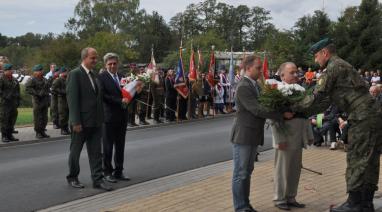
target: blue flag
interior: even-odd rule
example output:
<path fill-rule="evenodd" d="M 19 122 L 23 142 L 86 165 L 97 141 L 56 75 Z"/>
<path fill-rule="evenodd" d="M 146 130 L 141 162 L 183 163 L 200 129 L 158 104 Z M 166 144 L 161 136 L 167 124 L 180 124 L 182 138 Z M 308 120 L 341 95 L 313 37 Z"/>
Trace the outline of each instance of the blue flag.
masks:
<path fill-rule="evenodd" d="M 188 94 L 188 88 L 185 82 L 183 68 L 182 58 L 180 56 L 178 63 L 178 65 L 176 71 L 175 81 L 174 86 L 177 91 L 182 97 L 187 98 Z"/>

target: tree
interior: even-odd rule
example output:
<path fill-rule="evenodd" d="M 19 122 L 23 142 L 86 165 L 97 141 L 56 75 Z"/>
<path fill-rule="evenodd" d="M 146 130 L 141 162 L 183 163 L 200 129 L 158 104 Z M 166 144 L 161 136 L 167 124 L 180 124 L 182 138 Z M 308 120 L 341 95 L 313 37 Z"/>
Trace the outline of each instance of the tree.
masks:
<path fill-rule="evenodd" d="M 381 4 L 376 0 L 362 0 L 355 17 L 356 23 L 354 32 L 356 44 L 354 49 L 350 55 L 349 59 L 354 66 L 357 67 L 370 69 L 382 66 L 382 13 Z"/>
<path fill-rule="evenodd" d="M 70 18 L 67 23 L 66 26 L 69 30 L 75 33 L 82 38 L 87 38 L 93 35 L 97 32 L 103 31 L 110 32 L 114 34 L 118 33 L 121 29 L 127 29 L 131 28 L 130 23 L 134 23 L 135 16 L 138 12 L 139 0 L 80 0 L 75 9 L 75 13 L 74 17 Z"/>
<path fill-rule="evenodd" d="M 318 10 L 314 12 L 313 16 L 308 15 L 301 18 L 295 23 L 294 30 L 295 50 L 294 49 L 295 60 L 296 64 L 302 66 L 314 66 L 315 64 L 313 60 L 312 61 L 312 56 L 308 53 L 308 49 L 309 49 L 311 45 L 323 38 L 328 37 L 331 27 L 331 22 L 327 14 L 322 11 Z"/>

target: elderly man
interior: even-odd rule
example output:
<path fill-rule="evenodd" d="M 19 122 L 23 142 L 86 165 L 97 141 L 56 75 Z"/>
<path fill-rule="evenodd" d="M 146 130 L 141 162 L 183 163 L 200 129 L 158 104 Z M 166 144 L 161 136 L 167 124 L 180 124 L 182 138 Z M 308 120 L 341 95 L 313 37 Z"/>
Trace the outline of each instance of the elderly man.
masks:
<path fill-rule="evenodd" d="M 369 92 L 378 103 L 382 106 L 382 102 L 381 89 L 379 86 L 375 85 L 374 85 L 369 88 Z"/>
<path fill-rule="evenodd" d="M 69 109 L 69 122 L 72 129 L 69 159 L 69 173 L 67 176 L 67 180 L 70 186 L 77 188 L 84 188 L 84 185 L 79 182 L 78 177 L 80 170 L 79 160 L 82 149 L 85 142 L 86 144 L 89 160 L 92 180 L 94 188 L 110 191 L 112 187 L 105 183 L 103 179 L 102 168 L 102 163 L 101 140 L 102 132 L 101 128 L 103 121 L 103 114 L 102 95 L 99 83 L 96 79 L 94 68 L 95 68 L 97 61 L 97 52 L 94 48 L 86 47 L 81 52 L 81 56 L 82 62 L 80 66 L 69 73 L 67 81 L 67 98 Z"/>
<path fill-rule="evenodd" d="M 285 128 L 287 129 L 287 133 L 276 124 L 272 126 L 273 144 L 275 151 L 275 171 L 274 175 L 275 191 L 274 202 L 276 207 L 283 210 L 290 210 L 290 207 L 304 208 L 306 206 L 297 202 L 295 198 L 297 194 L 298 187 L 302 164 L 302 148 L 308 143 L 313 143 L 313 134 L 311 126 L 308 119 L 306 119 L 302 114 L 295 114 L 294 118 L 285 122 Z M 297 68 L 295 64 L 291 62 L 286 62 L 281 65 L 279 69 L 282 82 L 288 84 L 294 84 L 298 83 L 298 77 Z"/>
<path fill-rule="evenodd" d="M 259 57 L 252 55 L 246 57 L 243 62 L 245 73 L 244 78 L 238 83 L 236 92 L 237 96 L 236 102 L 237 106 L 237 111 L 230 137 L 230 140 L 233 144 L 233 160 L 234 166 L 232 182 L 233 203 L 235 212 L 252 212 L 256 211 L 251 205 L 249 201 L 251 175 L 254 168 L 254 164 L 257 153 L 257 149 L 258 145 L 263 145 L 264 141 L 264 126 L 266 118 L 282 121 L 283 114 L 275 112 L 269 112 L 258 103 L 258 99 L 260 87 L 256 81 L 261 75 L 262 64 Z M 294 114 L 288 113 L 284 113 L 284 117 L 291 118 Z"/>
<path fill-rule="evenodd" d="M 127 105 L 130 101 L 128 99 L 122 97 L 120 81 L 122 77 L 122 75 L 118 73 L 119 58 L 117 54 L 113 53 L 108 53 L 104 56 L 105 70 L 99 76 L 99 77 L 103 98 L 104 113 L 105 117 L 103 129 L 103 150 L 104 156 L 103 161 L 103 165 L 105 180 L 112 183 L 116 183 L 116 180 L 130 180 L 123 173 L 124 152 L 125 146 L 125 140 L 128 117 Z M 112 164 L 113 146 L 115 151 L 114 160 L 115 169 Z"/>
<path fill-rule="evenodd" d="M 368 88 L 365 82 L 351 65 L 336 55 L 336 48 L 330 39 L 326 38 L 318 42 L 312 46 L 310 51 L 314 54 L 315 62 L 319 64 L 322 69 L 327 69 L 322 74 L 314 91 L 313 95 L 309 95 L 302 101 L 293 108 L 297 111 L 304 111 L 308 114 L 316 114 L 325 110 L 330 104 L 334 104 L 340 110 L 349 114 L 348 119 L 349 128 L 348 135 L 348 142 L 346 178 L 348 197 L 347 201 L 338 207 L 331 209 L 332 212 L 343 212 L 374 211 L 373 199 L 374 193 L 378 188 L 380 161 L 382 134 L 380 127 L 382 124 L 382 118 L 381 108 L 372 96 L 368 94 Z"/>

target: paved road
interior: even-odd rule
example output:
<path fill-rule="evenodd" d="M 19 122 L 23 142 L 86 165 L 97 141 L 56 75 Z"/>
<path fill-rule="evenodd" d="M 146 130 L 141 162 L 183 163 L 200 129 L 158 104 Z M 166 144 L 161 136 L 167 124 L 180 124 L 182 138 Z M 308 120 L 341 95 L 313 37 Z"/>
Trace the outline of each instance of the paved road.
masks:
<path fill-rule="evenodd" d="M 127 133 L 127 142 L 125 154 L 125 164 L 126 172 L 133 180 L 114 184 L 116 188 L 122 187 L 181 172 L 232 159 L 231 152 L 231 146 L 228 139 L 233 117 L 223 118 L 163 127 L 132 131 Z M 99 193 L 100 191 L 93 189 L 90 178 L 90 172 L 85 147 L 81 159 L 81 168 L 80 181 L 84 183 L 87 188 L 79 190 L 70 188 L 66 183 L 65 177 L 67 173 L 67 159 L 70 140 L 61 140 L 45 143 L 35 144 L 5 148 L 0 148 L 0 211 L 31 211 L 48 207 Z M 269 130 L 266 134 L 266 144 L 263 149 L 269 149 L 271 145 L 270 133 Z"/>

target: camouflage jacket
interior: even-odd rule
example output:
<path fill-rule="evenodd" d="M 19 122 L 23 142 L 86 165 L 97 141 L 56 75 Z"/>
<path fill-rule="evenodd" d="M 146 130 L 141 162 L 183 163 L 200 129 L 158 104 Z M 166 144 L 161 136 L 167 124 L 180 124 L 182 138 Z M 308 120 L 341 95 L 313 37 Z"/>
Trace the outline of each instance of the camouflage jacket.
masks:
<path fill-rule="evenodd" d="M 308 115 L 316 114 L 326 110 L 331 103 L 337 106 L 340 110 L 349 114 L 349 120 L 364 120 L 380 113 L 380 109 L 377 105 L 376 102 L 369 93 L 367 85 L 354 68 L 347 62 L 337 56 L 332 56 L 327 63 L 326 69 L 322 74 L 318 82 L 312 95 L 307 95 L 303 101 L 293 107 L 294 110 L 304 112 Z"/>
<path fill-rule="evenodd" d="M 0 79 L 0 105 L 15 106 L 19 106 L 20 100 L 20 87 L 19 83 L 16 79 L 12 77 L 12 79 L 8 79 L 3 75 Z"/>
<path fill-rule="evenodd" d="M 47 79 L 43 78 L 42 79 L 38 79 L 34 77 L 32 77 L 32 78 L 28 80 L 25 86 L 26 92 L 27 93 L 33 96 L 33 104 L 38 107 L 44 107 L 49 106 L 50 100 L 49 92 L 50 90 L 50 85 Z"/>
<path fill-rule="evenodd" d="M 56 78 L 53 82 L 51 89 L 52 93 L 54 93 L 60 97 L 66 96 L 66 79 L 59 77 L 60 78 Z"/>

